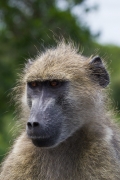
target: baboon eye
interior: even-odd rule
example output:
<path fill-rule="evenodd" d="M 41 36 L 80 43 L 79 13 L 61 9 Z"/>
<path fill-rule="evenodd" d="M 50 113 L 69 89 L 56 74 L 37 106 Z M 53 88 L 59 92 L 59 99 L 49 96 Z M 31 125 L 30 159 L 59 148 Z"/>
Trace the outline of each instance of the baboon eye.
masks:
<path fill-rule="evenodd" d="M 49 81 L 49 86 L 54 87 L 52 88 L 59 87 L 61 84 L 61 82 L 57 80 L 52 80 L 54 81 Z"/>
<path fill-rule="evenodd" d="M 34 88 L 38 86 L 38 82 L 37 81 L 33 81 L 28 83 L 30 87 Z"/>

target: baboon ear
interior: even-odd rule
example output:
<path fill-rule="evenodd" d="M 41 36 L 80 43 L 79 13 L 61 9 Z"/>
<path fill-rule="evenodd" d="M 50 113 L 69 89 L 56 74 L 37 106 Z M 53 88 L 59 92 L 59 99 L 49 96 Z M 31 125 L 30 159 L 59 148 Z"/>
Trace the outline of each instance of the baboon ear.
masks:
<path fill-rule="evenodd" d="M 110 80 L 109 75 L 106 69 L 105 68 L 103 63 L 100 57 L 98 56 L 96 57 L 94 57 L 90 62 L 90 71 L 92 79 L 93 80 L 100 85 L 100 86 L 105 87 L 109 84 Z"/>

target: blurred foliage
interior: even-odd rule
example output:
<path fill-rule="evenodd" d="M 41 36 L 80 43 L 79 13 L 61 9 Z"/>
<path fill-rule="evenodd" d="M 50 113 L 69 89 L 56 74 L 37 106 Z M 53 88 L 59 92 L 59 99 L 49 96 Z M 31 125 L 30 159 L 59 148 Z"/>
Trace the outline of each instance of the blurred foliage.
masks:
<path fill-rule="evenodd" d="M 120 90 L 120 76 L 119 78 L 120 63 L 119 59 L 120 49 L 119 47 L 111 46 L 102 46 L 94 42 L 94 37 L 91 33 L 89 28 L 82 23 L 76 16 L 72 14 L 72 8 L 78 5 L 83 5 L 84 0 L 62 0 L 66 5 L 66 9 L 60 9 L 58 5 L 60 0 L 21 0 L 7 0 L 3 1 L 0 1 L 0 75 L 1 79 L 0 96 L 0 118 L 1 122 L 0 131 L 0 161 L 4 155 L 8 151 L 7 147 L 10 146 L 13 133 L 14 127 L 15 122 L 13 112 L 15 107 L 10 103 L 10 98 L 8 95 L 11 91 L 11 90 L 15 85 L 17 75 L 25 62 L 26 59 L 33 57 L 37 54 L 38 51 L 42 51 L 46 47 L 48 47 L 56 44 L 55 39 L 59 39 L 59 37 L 63 37 L 66 39 L 72 39 L 77 44 L 81 44 L 80 48 L 83 49 L 84 48 L 83 54 L 86 55 L 96 54 L 96 51 L 100 52 L 101 56 L 106 58 L 109 66 L 112 70 L 112 77 L 113 83 L 110 84 L 113 89 L 113 94 L 116 105 L 120 108 L 120 98 L 119 94 Z M 87 12 L 86 7 L 85 8 L 85 12 Z M 90 12 L 91 9 L 88 7 Z M 99 51 L 96 49 L 101 49 Z"/>

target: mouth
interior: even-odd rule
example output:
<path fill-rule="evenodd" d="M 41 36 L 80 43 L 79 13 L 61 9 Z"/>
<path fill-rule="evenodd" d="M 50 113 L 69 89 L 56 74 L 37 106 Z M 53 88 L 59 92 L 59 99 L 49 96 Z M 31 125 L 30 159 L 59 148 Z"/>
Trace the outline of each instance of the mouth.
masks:
<path fill-rule="evenodd" d="M 30 137 L 32 140 L 37 139 L 43 140 L 48 139 L 52 136 L 30 136 Z"/>
<path fill-rule="evenodd" d="M 28 137 L 32 142 L 35 146 L 40 147 L 52 147 L 56 145 L 57 141 L 59 138 L 60 133 L 60 129 L 54 128 L 56 127 L 52 127 L 50 128 L 49 126 L 49 129 L 45 128 L 31 129 L 30 131 L 27 127 L 26 132 Z"/>
<path fill-rule="evenodd" d="M 31 139 L 32 143 L 37 147 L 49 147 L 54 146 L 54 145 L 56 142 L 57 136 L 53 135 L 55 136 L 46 135 L 42 136 L 44 135 L 40 136 L 38 136 L 32 135 L 32 136 L 28 135 L 28 138 Z"/>

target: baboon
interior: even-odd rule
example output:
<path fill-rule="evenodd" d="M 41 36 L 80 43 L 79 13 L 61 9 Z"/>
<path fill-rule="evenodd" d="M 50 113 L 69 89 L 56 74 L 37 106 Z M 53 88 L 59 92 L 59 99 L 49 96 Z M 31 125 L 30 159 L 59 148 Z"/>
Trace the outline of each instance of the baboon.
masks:
<path fill-rule="evenodd" d="M 21 135 L 16 140 L 11 151 L 1 166 L 0 180 L 120 180 L 120 135 L 119 130 L 113 120 L 112 113 L 108 112 L 107 93 L 105 93 L 105 88 L 109 83 L 109 76 L 104 63 L 99 56 L 92 56 L 88 58 L 81 55 L 76 47 L 71 43 L 59 42 L 56 48 L 47 49 L 44 53 L 40 53 L 34 60 L 29 60 L 24 69 L 21 76 L 16 90 L 18 94 L 16 99 L 19 103 L 19 108 L 21 118 L 21 122 L 24 126 Z"/>

